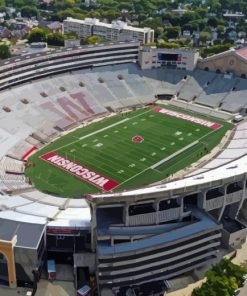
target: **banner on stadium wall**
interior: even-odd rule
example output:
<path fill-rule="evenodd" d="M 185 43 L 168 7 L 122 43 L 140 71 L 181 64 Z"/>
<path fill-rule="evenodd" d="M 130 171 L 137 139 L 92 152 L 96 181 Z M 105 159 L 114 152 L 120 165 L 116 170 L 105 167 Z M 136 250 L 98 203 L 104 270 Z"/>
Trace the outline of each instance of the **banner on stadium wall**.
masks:
<path fill-rule="evenodd" d="M 159 113 L 174 117 L 188 121 L 204 126 L 208 127 L 212 129 L 218 129 L 222 127 L 220 124 L 214 122 L 199 118 L 186 114 L 163 108 L 159 107 L 155 108 L 154 107 L 153 111 Z"/>
<path fill-rule="evenodd" d="M 69 159 L 60 155 L 55 152 L 49 152 L 39 157 L 43 160 L 63 170 L 68 172 L 73 175 L 105 191 L 109 191 L 113 189 L 119 185 L 119 183 L 113 180 L 109 179 L 98 173 L 90 169 L 83 165 Z"/>

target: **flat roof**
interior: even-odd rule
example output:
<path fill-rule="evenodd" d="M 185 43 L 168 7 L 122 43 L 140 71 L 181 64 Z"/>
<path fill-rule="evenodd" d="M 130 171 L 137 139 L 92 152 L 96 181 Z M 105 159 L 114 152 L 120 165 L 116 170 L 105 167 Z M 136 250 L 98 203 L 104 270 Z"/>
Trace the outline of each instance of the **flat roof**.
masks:
<path fill-rule="evenodd" d="M 17 241 L 16 246 L 19 247 L 30 248 L 35 249 L 37 248 L 42 235 L 45 230 L 46 225 L 42 224 L 38 224 L 22 222 L 18 221 L 9 220 L 5 218 L 0 218 L 0 239 L 4 240 L 11 241 L 16 234 L 17 238 Z"/>
<path fill-rule="evenodd" d="M 58 228 L 75 228 L 86 229 L 90 229 L 91 225 L 91 215 L 90 208 L 68 208 L 64 210 L 63 210 L 56 216 L 55 220 L 52 221 L 47 224 L 48 227 L 53 228 L 51 227 Z"/>
<path fill-rule="evenodd" d="M 142 32 L 146 32 L 152 30 L 152 29 L 148 27 L 140 28 L 130 26 L 126 23 L 122 21 L 113 21 L 111 24 L 102 22 L 101 23 L 99 19 L 91 18 L 86 18 L 83 20 L 75 19 L 71 17 L 66 17 L 68 18 L 63 21 L 69 21 L 80 24 L 87 25 L 95 26 L 99 26 L 111 29 L 117 29 L 121 30 L 123 29 L 133 31 Z"/>
<path fill-rule="evenodd" d="M 47 219 L 43 217 L 39 217 L 37 216 L 20 213 L 11 210 L 8 210 L 4 211 L 0 211 L 0 219 L 5 219 L 13 221 L 27 223 L 44 225 L 47 223 Z"/>
<path fill-rule="evenodd" d="M 235 50 L 236 54 L 247 60 L 247 47 L 242 47 L 244 48 L 237 49 Z"/>

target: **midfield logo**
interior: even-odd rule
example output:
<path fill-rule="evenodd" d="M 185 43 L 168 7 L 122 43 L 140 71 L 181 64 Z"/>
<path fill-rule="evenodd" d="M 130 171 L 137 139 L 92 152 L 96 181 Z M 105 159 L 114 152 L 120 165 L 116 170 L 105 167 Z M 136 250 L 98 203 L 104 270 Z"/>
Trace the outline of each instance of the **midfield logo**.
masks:
<path fill-rule="evenodd" d="M 137 135 L 133 137 L 132 136 L 132 141 L 138 143 L 142 143 L 144 140 L 145 139 L 141 136 Z"/>

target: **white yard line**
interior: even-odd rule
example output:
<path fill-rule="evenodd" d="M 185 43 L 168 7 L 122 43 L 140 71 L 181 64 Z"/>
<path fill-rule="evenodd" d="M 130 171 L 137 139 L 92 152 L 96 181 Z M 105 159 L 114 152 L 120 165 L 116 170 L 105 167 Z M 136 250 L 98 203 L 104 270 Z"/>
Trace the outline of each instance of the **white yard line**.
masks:
<path fill-rule="evenodd" d="M 151 168 L 152 167 L 148 167 L 146 168 L 142 171 L 138 173 L 135 175 L 134 175 L 128 179 L 127 178 L 124 182 L 120 183 L 117 187 L 114 188 L 116 188 L 127 182 L 132 179 L 143 173 Z"/>
<path fill-rule="evenodd" d="M 151 111 L 153 109 L 148 109 L 148 110 L 142 113 L 132 117 L 128 118 L 128 117 L 122 120 L 110 125 L 91 133 L 81 137 L 74 141 L 64 145 L 54 150 L 56 151 L 68 146 L 69 146 L 82 140 L 96 134 L 111 128 L 133 119 L 137 117 L 141 116 L 146 113 Z"/>
<path fill-rule="evenodd" d="M 101 129 L 95 131 L 91 133 L 84 136 L 80 137 L 78 141 L 81 140 L 82 140 L 96 134 L 106 130 L 112 127 L 116 126 L 129 120 L 129 118 L 126 118 L 113 124 Z"/>
<path fill-rule="evenodd" d="M 177 151 L 171 155 L 165 158 L 149 167 L 148 167 L 142 171 L 131 177 L 118 185 L 116 188 L 120 186 L 125 183 L 141 174 L 150 169 L 152 169 L 160 173 L 160 171 L 156 170 L 156 166 L 157 167 L 161 164 L 162 164 L 176 156 L 190 148 L 197 144 L 205 137 L 212 133 L 217 131 L 218 130 L 213 130 L 211 131 L 192 143 L 184 147 L 178 151 Z"/>
<path fill-rule="evenodd" d="M 154 169 L 160 165 L 168 161 L 181 153 L 197 144 L 198 144 L 199 140 L 195 141 L 186 146 L 172 154 L 156 163 L 149 168 Z"/>

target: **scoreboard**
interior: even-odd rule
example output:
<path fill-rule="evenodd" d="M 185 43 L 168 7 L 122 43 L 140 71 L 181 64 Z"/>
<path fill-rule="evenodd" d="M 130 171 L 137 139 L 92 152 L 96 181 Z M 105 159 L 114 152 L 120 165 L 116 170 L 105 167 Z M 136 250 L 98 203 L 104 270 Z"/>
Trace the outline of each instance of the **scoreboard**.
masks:
<path fill-rule="evenodd" d="M 159 61 L 168 61 L 181 62 L 182 58 L 182 55 L 181 54 L 177 54 L 163 53 L 158 53 L 157 56 Z"/>

